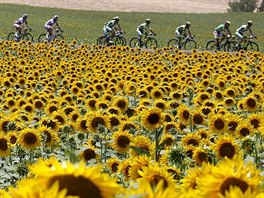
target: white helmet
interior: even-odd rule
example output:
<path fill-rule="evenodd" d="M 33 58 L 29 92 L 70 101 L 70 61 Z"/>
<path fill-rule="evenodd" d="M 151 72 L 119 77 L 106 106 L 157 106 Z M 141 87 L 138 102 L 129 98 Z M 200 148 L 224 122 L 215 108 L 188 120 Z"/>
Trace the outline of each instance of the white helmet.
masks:
<path fill-rule="evenodd" d="M 248 23 L 248 25 L 252 25 L 254 23 L 250 20 L 246 23 Z"/>
<path fill-rule="evenodd" d="M 188 20 L 186 23 L 187 26 L 191 26 L 191 24 Z"/>
<path fill-rule="evenodd" d="M 119 21 L 119 17 L 117 16 L 116 15 L 113 19 L 113 20 L 118 21 Z"/>
<path fill-rule="evenodd" d="M 149 19 L 144 20 L 147 22 L 145 23 L 149 23 L 148 24 L 152 21 Z"/>
<path fill-rule="evenodd" d="M 28 15 L 26 14 L 24 14 L 23 17 L 23 19 L 27 19 Z"/>
<path fill-rule="evenodd" d="M 54 20 L 58 20 L 58 15 L 54 15 L 53 18 Z"/>
<path fill-rule="evenodd" d="M 231 22 L 229 21 L 225 21 L 225 25 L 229 25 L 230 27 Z"/>

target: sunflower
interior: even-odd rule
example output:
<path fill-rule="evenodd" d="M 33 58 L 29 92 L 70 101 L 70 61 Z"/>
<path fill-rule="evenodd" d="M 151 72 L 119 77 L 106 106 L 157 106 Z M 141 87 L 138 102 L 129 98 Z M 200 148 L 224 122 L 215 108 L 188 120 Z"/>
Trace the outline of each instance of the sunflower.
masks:
<path fill-rule="evenodd" d="M 133 161 L 131 158 L 126 158 L 128 159 L 124 159 L 120 165 L 118 167 L 118 173 L 122 174 L 124 177 L 125 181 L 129 180 L 129 171 L 131 167 L 131 165 Z"/>
<path fill-rule="evenodd" d="M 153 130 L 158 128 L 162 125 L 164 120 L 164 116 L 161 109 L 157 108 L 151 108 L 147 110 L 146 110 L 142 113 L 141 122 L 144 127 L 148 130 Z"/>
<path fill-rule="evenodd" d="M 130 119 L 126 120 L 121 120 L 121 122 L 119 126 L 119 130 L 123 131 L 127 131 L 126 130 L 133 133 L 139 129 L 139 128 L 138 124 L 134 121 L 133 120 L 131 117 Z"/>
<path fill-rule="evenodd" d="M 199 146 L 200 141 L 200 137 L 195 133 L 188 133 L 187 135 L 183 136 L 181 140 L 183 144 L 183 145 L 187 146 L 191 146 L 190 145 L 197 147 L 195 146 Z"/>
<path fill-rule="evenodd" d="M 50 128 L 55 131 L 58 131 L 60 128 L 59 122 L 57 120 L 51 119 L 47 117 L 43 117 L 40 121 L 41 124 L 48 127 L 49 128 Z"/>
<path fill-rule="evenodd" d="M 238 157 L 233 160 L 226 158 L 219 163 L 211 169 L 211 173 L 203 176 L 204 177 L 199 177 L 198 186 L 196 187 L 200 190 L 202 197 L 219 197 L 220 194 L 224 196 L 232 190 L 232 188 L 239 188 L 244 194 L 249 188 L 253 192 L 258 189 L 261 182 L 261 177 L 258 171 L 255 166 L 250 163 L 244 164 L 242 157 Z"/>
<path fill-rule="evenodd" d="M 50 103 L 52 104 L 48 104 L 45 108 L 45 111 L 48 115 L 53 113 L 53 112 L 58 110 L 59 109 L 58 104 L 56 104 Z"/>
<path fill-rule="evenodd" d="M 51 119 L 54 120 L 60 124 L 60 127 L 64 125 L 65 123 L 66 125 L 67 120 L 67 116 L 65 115 L 63 111 L 59 110 L 55 111 L 52 113 Z"/>
<path fill-rule="evenodd" d="M 192 112 L 192 116 L 191 120 L 192 118 L 192 123 L 195 125 L 203 125 L 205 124 L 205 120 L 206 120 L 204 115 L 201 111 L 195 110 L 197 111 Z"/>
<path fill-rule="evenodd" d="M 72 164 L 68 162 L 61 163 L 57 162 L 50 167 L 38 165 L 39 166 L 30 166 L 29 168 L 32 174 L 35 175 L 36 182 L 41 183 L 44 188 L 50 188 L 58 181 L 60 190 L 67 189 L 67 196 L 77 196 L 80 198 L 94 197 L 97 198 L 104 198 L 113 197 L 121 192 L 122 188 L 117 183 L 114 179 L 110 178 L 107 174 L 101 172 L 101 166 L 97 166 L 89 167 L 85 166 L 85 164 L 81 162 L 77 165 L 78 164 Z M 100 174 L 93 174 L 98 173 Z"/>
<path fill-rule="evenodd" d="M 154 107 L 160 108 L 163 112 L 164 111 L 168 108 L 167 101 L 166 101 L 162 99 L 157 99 L 154 101 L 154 105 L 153 103 Z"/>
<path fill-rule="evenodd" d="M 163 187 L 164 189 L 168 187 L 176 184 L 175 179 L 174 181 L 173 176 L 166 171 L 164 171 L 164 167 L 159 167 L 161 166 L 157 163 L 153 163 L 155 164 L 150 164 L 147 166 L 142 167 L 142 170 L 139 170 L 138 172 L 141 177 L 139 179 L 139 183 L 141 180 L 145 180 L 154 188 L 157 186 L 160 181 L 163 181 Z"/>
<path fill-rule="evenodd" d="M 194 160 L 199 166 L 203 164 L 203 163 L 207 163 L 209 160 L 209 155 L 208 151 L 204 150 L 206 149 L 199 148 L 195 148 L 194 152 L 193 153 L 193 158 Z"/>
<path fill-rule="evenodd" d="M 46 126 L 42 126 L 38 128 L 38 132 L 39 130 L 41 137 L 42 135 L 42 141 L 44 142 L 45 146 L 53 147 L 60 139 L 57 133 L 49 128 L 46 127 Z"/>
<path fill-rule="evenodd" d="M 164 94 L 161 90 L 160 88 L 156 87 L 152 89 L 150 93 L 150 95 L 152 99 L 162 99 L 164 95 Z"/>
<path fill-rule="evenodd" d="M 230 136 L 220 136 L 218 140 L 212 145 L 212 149 L 215 151 L 217 159 L 221 159 L 226 157 L 231 159 L 236 156 L 237 153 L 238 155 L 238 146 L 235 142 L 234 138 Z"/>
<path fill-rule="evenodd" d="M 96 106 L 97 100 L 92 98 L 90 100 L 89 98 L 86 102 L 86 106 L 89 110 L 94 111 L 96 110 Z"/>
<path fill-rule="evenodd" d="M 224 99 L 223 104 L 227 107 L 231 107 L 235 105 L 236 105 L 236 100 L 235 99 L 231 97 L 228 97 Z"/>
<path fill-rule="evenodd" d="M 10 144 L 8 140 L 6 135 L 2 132 L 0 132 L 0 157 L 6 157 L 10 155 L 11 149 Z"/>
<path fill-rule="evenodd" d="M 128 98 L 120 96 L 119 96 L 115 98 L 114 98 L 112 102 L 112 104 L 113 106 L 118 108 L 121 112 L 125 112 L 129 105 L 129 101 Z"/>
<path fill-rule="evenodd" d="M 249 112 L 253 112 L 257 110 L 260 106 L 260 105 L 254 97 L 251 97 L 249 96 L 245 98 L 242 100 L 243 109 L 247 110 Z"/>
<path fill-rule="evenodd" d="M 190 122 L 191 118 L 191 113 L 188 106 L 184 104 L 182 104 L 178 107 L 177 112 L 177 116 L 181 122 L 181 123 L 188 124 Z"/>
<path fill-rule="evenodd" d="M 99 161 L 100 159 L 100 155 L 98 154 L 97 153 L 95 148 L 93 147 L 90 148 L 86 148 L 82 151 L 81 151 L 79 156 L 81 157 L 79 158 L 85 162 L 92 162 L 94 163 Z"/>
<path fill-rule="evenodd" d="M 107 115 L 105 115 L 98 111 L 95 112 L 87 115 L 87 126 L 89 131 L 94 133 L 98 132 L 99 127 L 101 127 L 101 126 L 107 129 L 111 128 L 110 127 L 110 123 L 109 118 Z"/>
<path fill-rule="evenodd" d="M 115 157 L 111 157 L 113 158 L 108 158 L 106 164 L 110 171 L 110 172 L 115 173 L 118 171 L 118 167 L 120 164 L 121 163 L 119 159 Z"/>
<path fill-rule="evenodd" d="M 133 142 L 129 144 L 131 145 L 129 146 L 133 146 L 130 150 L 130 154 L 135 157 L 143 154 L 147 154 L 151 156 L 153 156 L 154 152 L 154 145 L 153 145 L 151 140 L 147 137 L 142 135 L 138 135 L 133 138 Z M 137 149 L 132 149 L 135 147 Z"/>
<path fill-rule="evenodd" d="M 24 148 L 29 150 L 33 150 L 40 146 L 41 146 L 41 137 L 39 132 L 38 129 L 30 128 L 26 128 L 21 131 L 18 136 L 18 143 Z"/>
<path fill-rule="evenodd" d="M 164 123 L 164 129 L 165 133 L 171 133 L 176 132 L 177 124 L 176 122 L 172 121 L 173 122 L 168 122 Z"/>
<path fill-rule="evenodd" d="M 132 181 L 135 181 L 142 176 L 139 174 L 139 170 L 143 170 L 141 169 L 145 166 L 146 167 L 150 165 L 148 164 L 151 164 L 150 158 L 145 155 L 139 155 L 141 156 L 133 157 L 133 159 L 131 159 L 131 167 L 129 169 L 129 173 L 128 171 L 129 177 Z"/>
<path fill-rule="evenodd" d="M 218 134 L 225 133 L 227 130 L 227 120 L 226 116 L 219 114 L 210 114 L 210 116 L 208 120 L 208 126 L 211 131 Z"/>
<path fill-rule="evenodd" d="M 113 141 L 112 145 L 113 149 L 119 153 L 127 153 L 129 149 L 129 146 L 132 140 L 132 134 L 131 134 L 127 131 L 119 130 L 118 132 L 114 132 L 112 137 Z"/>
<path fill-rule="evenodd" d="M 237 128 L 236 132 L 240 138 L 241 138 L 255 134 L 254 133 L 254 127 L 249 123 L 245 121 L 245 122 L 240 123 Z"/>
<path fill-rule="evenodd" d="M 235 114 L 228 114 L 227 117 L 227 124 L 228 128 L 227 132 L 229 132 L 231 134 L 235 134 L 235 132 L 238 126 L 243 120 L 239 115 Z"/>
<path fill-rule="evenodd" d="M 163 135 L 160 141 L 162 145 L 163 143 L 165 148 L 172 147 L 175 141 L 175 137 L 172 135 L 168 133 L 167 133 L 163 134 Z"/>
<path fill-rule="evenodd" d="M 264 120 L 264 115 L 260 113 L 254 113 L 250 114 L 247 118 L 248 122 L 254 127 L 254 130 L 258 130 L 262 122 L 263 124 Z"/>

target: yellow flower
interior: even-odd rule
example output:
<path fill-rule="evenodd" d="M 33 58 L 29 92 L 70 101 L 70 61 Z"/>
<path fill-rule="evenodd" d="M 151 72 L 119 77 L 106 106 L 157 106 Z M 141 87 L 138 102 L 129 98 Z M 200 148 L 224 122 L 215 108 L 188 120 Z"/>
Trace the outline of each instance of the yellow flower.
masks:
<path fill-rule="evenodd" d="M 162 110 L 158 108 L 151 108 L 149 109 L 144 111 L 142 115 L 141 122 L 144 127 L 148 130 L 153 130 L 158 128 L 162 126 L 164 119 L 164 117 L 162 113 Z"/>

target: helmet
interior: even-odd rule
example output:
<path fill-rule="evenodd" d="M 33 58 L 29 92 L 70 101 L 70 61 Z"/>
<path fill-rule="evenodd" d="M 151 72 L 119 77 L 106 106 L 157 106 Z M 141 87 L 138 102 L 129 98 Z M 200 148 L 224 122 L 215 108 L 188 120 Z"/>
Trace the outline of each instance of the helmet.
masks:
<path fill-rule="evenodd" d="M 118 21 L 119 21 L 119 17 L 117 16 L 116 15 L 113 19 L 113 20 Z"/>
<path fill-rule="evenodd" d="M 54 20 L 58 20 L 58 15 L 54 15 L 53 18 Z"/>
<path fill-rule="evenodd" d="M 225 21 L 225 25 L 229 25 L 228 26 L 232 23 L 229 21 Z"/>
<path fill-rule="evenodd" d="M 23 19 L 27 19 L 28 15 L 26 14 L 24 14 L 23 17 Z"/>
<path fill-rule="evenodd" d="M 246 23 L 248 23 L 248 25 L 252 25 L 252 21 L 250 20 Z"/>
<path fill-rule="evenodd" d="M 191 26 L 191 24 L 188 20 L 186 23 L 187 26 Z"/>
<path fill-rule="evenodd" d="M 146 19 L 146 23 L 150 24 L 149 23 L 152 21 L 150 19 Z"/>

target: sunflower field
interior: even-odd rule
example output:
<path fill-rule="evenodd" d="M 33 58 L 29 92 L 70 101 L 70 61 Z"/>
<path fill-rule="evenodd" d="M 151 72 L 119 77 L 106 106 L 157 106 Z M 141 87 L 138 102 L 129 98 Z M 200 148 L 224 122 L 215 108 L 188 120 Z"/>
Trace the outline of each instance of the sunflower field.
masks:
<path fill-rule="evenodd" d="M 264 120 L 263 108 L 264 96 L 264 54 L 257 52 L 247 52 L 243 51 L 232 53 L 201 51 L 194 50 L 188 54 L 168 47 L 158 48 L 152 51 L 115 46 L 108 47 L 85 44 L 79 44 L 75 39 L 69 43 L 62 41 L 54 41 L 49 44 L 45 43 L 17 42 L 2 40 L 0 44 L 0 80 L 1 84 L 0 95 L 0 174 L 0 198 L 193 198 L 202 197 L 223 198 L 264 198 Z"/>

